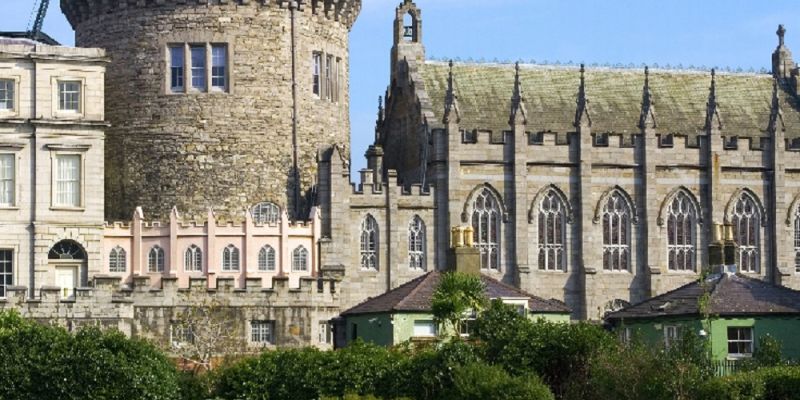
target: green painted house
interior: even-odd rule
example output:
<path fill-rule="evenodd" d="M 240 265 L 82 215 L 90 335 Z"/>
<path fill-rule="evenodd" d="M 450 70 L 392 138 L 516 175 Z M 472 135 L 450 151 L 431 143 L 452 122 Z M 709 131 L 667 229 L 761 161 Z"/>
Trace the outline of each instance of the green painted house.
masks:
<path fill-rule="evenodd" d="M 358 338 L 365 341 L 385 346 L 395 345 L 407 341 L 420 341 L 435 340 L 437 336 L 437 328 L 431 311 L 433 294 L 439 284 L 441 276 L 441 272 L 429 272 L 395 289 L 366 301 L 342 313 L 339 321 L 334 325 L 343 331 L 337 335 L 337 347 L 341 347 Z M 517 307 L 520 312 L 533 319 L 543 318 L 550 321 L 569 322 L 571 311 L 564 303 L 556 300 L 547 300 L 530 294 L 486 276 L 481 275 L 481 279 L 484 284 L 486 295 L 490 300 L 499 299 L 505 303 Z"/>
<path fill-rule="evenodd" d="M 608 314 L 605 319 L 624 340 L 630 340 L 634 336 L 652 345 L 668 344 L 686 332 L 692 331 L 710 341 L 713 360 L 717 361 L 734 360 L 750 357 L 758 346 L 760 337 L 769 335 L 781 342 L 784 357 L 800 360 L 800 292 L 742 275 L 726 273 L 713 275 L 704 281 L 697 281 L 661 295 Z"/>

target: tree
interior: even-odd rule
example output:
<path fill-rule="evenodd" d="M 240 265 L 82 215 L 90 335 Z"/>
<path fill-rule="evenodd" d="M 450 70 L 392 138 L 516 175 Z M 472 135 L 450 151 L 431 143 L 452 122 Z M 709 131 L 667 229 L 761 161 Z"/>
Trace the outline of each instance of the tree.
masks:
<path fill-rule="evenodd" d="M 209 371 L 213 368 L 213 361 L 215 357 L 239 354 L 246 348 L 247 344 L 243 335 L 241 324 L 237 323 L 238 318 L 232 314 L 232 309 L 217 299 L 204 301 L 196 306 L 189 306 L 184 308 L 176 314 L 171 322 L 171 339 L 167 350 L 177 356 L 183 361 L 185 366 L 190 366 L 194 372 Z"/>
<path fill-rule="evenodd" d="M 442 275 L 440 282 L 433 295 L 432 302 L 432 311 L 436 322 L 442 334 L 446 334 L 448 327 L 452 329 L 452 334 L 458 338 L 462 329 L 464 317 L 470 312 L 479 313 L 484 309 L 488 301 L 485 292 L 485 287 L 479 276 L 470 275 L 457 272 L 450 272 Z"/>

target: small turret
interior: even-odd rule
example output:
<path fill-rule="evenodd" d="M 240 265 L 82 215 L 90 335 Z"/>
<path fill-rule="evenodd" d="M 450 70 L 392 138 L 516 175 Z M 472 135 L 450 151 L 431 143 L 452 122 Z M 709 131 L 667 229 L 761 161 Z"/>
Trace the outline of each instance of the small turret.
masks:
<path fill-rule="evenodd" d="M 788 79 L 792 77 L 792 73 L 795 69 L 796 66 L 793 60 L 791 51 L 785 46 L 785 36 L 786 30 L 783 25 L 779 25 L 778 29 L 776 33 L 779 39 L 779 43 L 772 56 L 772 70 L 773 76 L 779 79 Z"/>
<path fill-rule="evenodd" d="M 424 62 L 425 56 L 425 51 L 422 41 L 422 12 L 412 0 L 404 0 L 396 10 L 396 18 L 394 24 L 394 43 L 392 51 L 392 78 L 395 78 L 398 71 L 398 63 L 404 60 L 411 62 Z"/>

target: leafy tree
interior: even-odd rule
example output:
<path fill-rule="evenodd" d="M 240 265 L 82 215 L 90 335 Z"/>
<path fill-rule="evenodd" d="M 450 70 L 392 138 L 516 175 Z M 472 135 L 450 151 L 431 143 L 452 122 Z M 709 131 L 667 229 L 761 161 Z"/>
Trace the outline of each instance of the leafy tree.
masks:
<path fill-rule="evenodd" d="M 488 301 L 485 292 L 485 287 L 479 276 L 472 275 L 456 272 L 449 272 L 442 275 L 440 282 L 432 297 L 432 311 L 436 322 L 440 327 L 440 332 L 444 335 L 448 328 L 452 329 L 451 335 L 459 337 L 465 315 L 471 311 L 477 313 L 484 309 Z"/>

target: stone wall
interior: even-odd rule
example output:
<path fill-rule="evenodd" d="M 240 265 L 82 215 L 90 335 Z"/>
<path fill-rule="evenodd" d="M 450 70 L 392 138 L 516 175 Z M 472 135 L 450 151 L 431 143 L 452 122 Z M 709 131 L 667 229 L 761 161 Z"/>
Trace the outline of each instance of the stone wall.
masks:
<path fill-rule="evenodd" d="M 140 205 L 156 219 L 165 219 L 174 205 L 191 217 L 200 216 L 211 206 L 222 216 L 271 200 L 287 210 L 307 210 L 301 214 L 290 213 L 293 219 L 305 219 L 316 173 L 315 156 L 319 148 L 336 144 L 346 149 L 349 144 L 349 30 L 360 10 L 360 0 L 338 2 L 300 1 L 296 10 L 291 2 L 281 0 L 200 2 L 172 1 L 154 2 L 128 1 L 113 5 L 107 2 L 63 0 L 63 9 L 76 31 L 77 45 L 105 48 L 112 60 L 106 78 L 106 110 L 113 127 L 107 132 L 106 173 L 106 216 L 110 219 L 125 219 Z M 167 48 L 170 43 L 227 43 L 229 56 L 228 93 L 202 93 L 172 94 L 168 88 Z M 338 100 L 320 99 L 312 93 L 312 53 L 321 52 L 340 59 Z M 293 111 L 297 111 L 296 135 L 293 131 Z M 298 205 L 294 205 L 295 187 L 299 185 Z M 297 103 L 293 103 L 293 84 L 297 89 Z M 292 166 L 296 149 L 297 171 Z M 295 171 L 301 180 L 295 183 Z"/>

